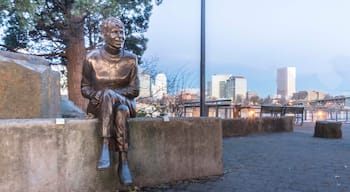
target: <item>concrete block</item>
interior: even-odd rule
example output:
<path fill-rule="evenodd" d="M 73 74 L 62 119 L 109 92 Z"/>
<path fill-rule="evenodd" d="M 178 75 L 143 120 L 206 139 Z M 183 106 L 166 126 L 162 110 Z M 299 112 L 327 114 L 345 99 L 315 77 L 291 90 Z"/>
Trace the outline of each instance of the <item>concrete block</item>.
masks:
<path fill-rule="evenodd" d="M 82 119 L 65 119 L 65 124 L 56 124 L 56 119 L 13 119 L 11 120 L 0 120 L 0 170 L 1 174 L 0 181 L 0 191 L 27 192 L 49 191 L 54 192 L 85 192 L 90 191 L 107 192 L 124 188 L 118 182 L 116 166 L 103 171 L 96 171 L 96 163 L 98 158 L 101 140 L 97 135 L 97 119 L 88 120 Z M 198 118 L 172 119 L 168 122 L 164 122 L 160 119 L 136 119 L 130 120 L 130 140 L 129 159 L 135 185 L 140 186 L 146 186 L 164 183 L 172 181 L 223 174 L 221 120 L 214 118 Z"/>
<path fill-rule="evenodd" d="M 316 122 L 314 130 L 314 137 L 326 138 L 330 138 L 341 139 L 342 137 L 342 132 L 341 128 L 342 124 L 341 122 L 321 121 L 316 121 Z"/>
<path fill-rule="evenodd" d="M 169 122 L 164 122 L 160 119 L 136 119 L 130 120 L 131 141 L 130 139 L 131 147 L 129 155 L 131 162 L 131 170 L 135 177 L 135 184 L 140 186 L 164 183 L 176 180 L 182 180 L 213 175 L 219 175 L 223 174 L 222 148 L 222 136 L 221 121 L 216 118 L 182 118 L 175 119 L 171 118 Z"/>
<path fill-rule="evenodd" d="M 242 118 L 238 118 L 236 119 L 222 119 L 223 135 L 225 137 L 242 136 L 255 133 L 259 133 L 260 131 L 260 119 L 256 118 L 252 118 L 246 119 Z"/>
<path fill-rule="evenodd" d="M 47 61 L 39 57 L 23 54 L 0 51 L 0 119 L 21 118 L 57 117 L 60 115 L 60 83 L 59 81 L 60 77 L 58 72 L 52 71 Z"/>
<path fill-rule="evenodd" d="M 223 135 L 224 137 L 243 136 L 253 134 L 265 133 L 282 132 L 292 132 L 294 126 L 293 121 L 293 117 L 285 116 L 287 117 L 274 117 L 254 118 L 250 118 L 228 119 L 222 119 Z"/>
<path fill-rule="evenodd" d="M 90 188 L 95 188 L 96 176 L 97 172 L 94 170 L 95 158 L 98 152 L 96 147 L 97 139 L 95 136 L 95 122 L 82 120 L 69 120 L 64 124 L 57 125 L 55 119 L 19 119 L 15 120 L 0 120 L 0 135 L 3 139 L 0 140 L 0 171 L 3 175 L 0 178 L 0 191 L 10 191 L 17 192 L 26 191 L 31 192 L 38 191 L 55 191 L 59 192 L 64 191 L 91 191 Z"/>
<path fill-rule="evenodd" d="M 293 130 L 294 124 L 293 119 L 295 119 L 291 116 L 286 116 L 282 117 L 269 117 L 261 118 L 261 132 L 265 133 L 284 132 L 292 132 Z"/>

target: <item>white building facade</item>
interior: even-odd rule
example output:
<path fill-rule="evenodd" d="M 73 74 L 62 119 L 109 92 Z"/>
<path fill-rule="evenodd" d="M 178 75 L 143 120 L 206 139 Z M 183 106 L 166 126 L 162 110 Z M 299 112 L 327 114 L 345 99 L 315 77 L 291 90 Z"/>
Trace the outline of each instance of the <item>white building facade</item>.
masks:
<path fill-rule="evenodd" d="M 165 74 L 163 73 L 159 73 L 161 74 L 157 74 L 155 78 L 155 83 L 152 87 L 152 94 L 155 99 L 162 99 L 163 97 L 163 96 L 167 95 L 167 79 Z"/>
<path fill-rule="evenodd" d="M 286 99 L 290 99 L 296 91 L 296 68 L 294 67 L 284 67 L 282 68 L 278 68 L 277 71 L 277 77 L 276 81 L 277 85 L 277 95 L 282 98 Z"/>
<path fill-rule="evenodd" d="M 226 93 L 225 85 L 227 80 L 229 79 L 231 75 L 227 74 L 214 74 L 213 76 L 212 74 L 211 89 L 211 96 L 214 98 L 224 98 L 226 97 L 225 93 Z"/>
<path fill-rule="evenodd" d="M 151 91 L 151 75 L 149 73 L 145 72 L 141 72 L 139 75 L 140 85 L 140 92 L 139 97 L 142 98 L 146 98 L 151 97 L 152 92 Z"/>
<path fill-rule="evenodd" d="M 225 96 L 231 99 L 233 100 L 231 101 L 236 101 L 240 100 L 242 102 L 245 98 L 246 100 L 247 88 L 247 79 L 242 76 L 231 76 L 227 81 L 226 87 L 227 86 L 226 91 L 227 89 L 227 95 Z"/>

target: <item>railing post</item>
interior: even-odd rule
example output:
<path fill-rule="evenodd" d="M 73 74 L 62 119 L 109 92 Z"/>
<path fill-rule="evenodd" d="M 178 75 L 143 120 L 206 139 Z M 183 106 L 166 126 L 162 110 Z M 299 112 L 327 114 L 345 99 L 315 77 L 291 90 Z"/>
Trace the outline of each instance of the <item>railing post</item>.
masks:
<path fill-rule="evenodd" d="M 348 120 L 348 110 L 346 110 L 346 123 Z"/>
<path fill-rule="evenodd" d="M 335 114 L 336 118 L 336 121 L 338 121 L 338 111 L 334 112 L 337 114 Z"/>

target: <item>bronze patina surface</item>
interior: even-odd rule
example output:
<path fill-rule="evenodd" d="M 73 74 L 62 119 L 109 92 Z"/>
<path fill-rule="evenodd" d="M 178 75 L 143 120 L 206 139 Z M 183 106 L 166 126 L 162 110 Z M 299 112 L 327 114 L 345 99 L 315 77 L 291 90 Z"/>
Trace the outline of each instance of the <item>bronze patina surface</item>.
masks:
<path fill-rule="evenodd" d="M 136 108 L 135 99 L 139 94 L 140 89 L 138 76 L 137 59 L 136 55 L 124 50 L 125 34 L 124 24 L 118 19 L 111 17 L 103 21 L 102 28 L 102 34 L 106 43 L 102 48 L 91 51 L 84 62 L 83 67 L 83 71 L 81 85 L 81 91 L 83 96 L 89 99 L 87 112 L 95 115 L 99 121 L 99 132 L 103 140 L 102 148 L 100 158 L 97 167 L 100 169 L 108 168 L 110 165 L 109 149 L 116 149 L 119 153 L 119 160 L 118 173 L 122 184 L 132 184 L 132 179 L 127 162 L 128 140 L 128 130 L 127 119 L 136 116 Z"/>

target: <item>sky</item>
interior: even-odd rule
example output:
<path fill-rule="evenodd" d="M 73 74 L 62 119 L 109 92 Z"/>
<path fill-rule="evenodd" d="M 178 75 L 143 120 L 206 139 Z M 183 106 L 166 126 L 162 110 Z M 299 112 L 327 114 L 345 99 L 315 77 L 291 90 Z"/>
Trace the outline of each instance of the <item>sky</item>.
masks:
<path fill-rule="evenodd" d="M 280 67 L 296 67 L 296 91 L 316 90 L 328 93 L 334 96 L 339 95 L 350 95 L 350 0 L 225 0 L 206 0 L 206 81 L 210 81 L 212 74 L 228 74 L 245 76 L 248 83 L 248 90 L 256 92 L 263 97 L 276 94 L 276 70 Z M 157 71 L 173 74 L 185 71 L 190 71 L 187 76 L 188 87 L 199 87 L 200 74 L 200 0 L 164 0 L 160 6 L 155 6 L 150 21 L 150 27 L 145 35 L 149 40 L 144 57 L 145 59 L 158 58 Z"/>

